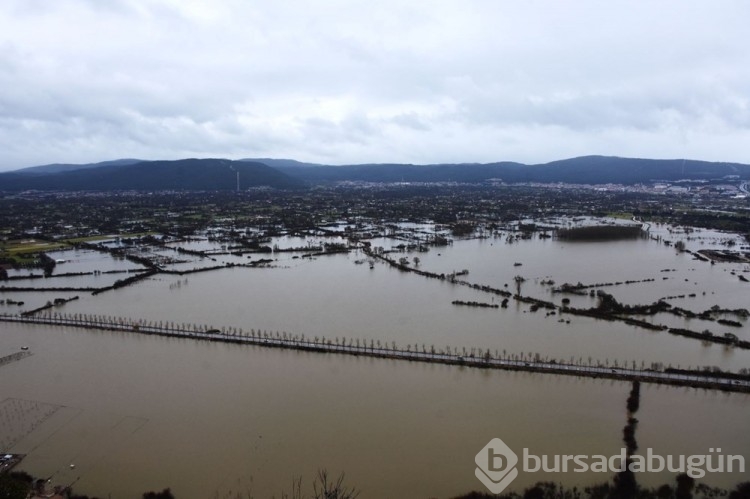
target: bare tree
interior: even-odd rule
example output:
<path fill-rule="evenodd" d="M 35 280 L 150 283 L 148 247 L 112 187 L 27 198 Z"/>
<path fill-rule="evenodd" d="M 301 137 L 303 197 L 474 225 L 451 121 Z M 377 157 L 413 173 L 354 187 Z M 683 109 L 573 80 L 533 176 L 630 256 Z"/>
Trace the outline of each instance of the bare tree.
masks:
<path fill-rule="evenodd" d="M 329 477 L 326 469 L 318 471 L 318 475 L 316 479 L 313 483 L 314 499 L 354 499 L 359 496 L 359 492 L 354 488 L 347 488 L 343 483 L 345 476 L 343 472 L 338 478 L 334 480 Z"/>

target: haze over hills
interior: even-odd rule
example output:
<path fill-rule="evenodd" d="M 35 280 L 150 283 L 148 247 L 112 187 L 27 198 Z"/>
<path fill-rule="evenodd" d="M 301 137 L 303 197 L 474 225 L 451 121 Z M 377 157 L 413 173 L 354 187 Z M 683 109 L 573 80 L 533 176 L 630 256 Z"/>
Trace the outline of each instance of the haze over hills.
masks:
<path fill-rule="evenodd" d="M 689 160 L 658 160 L 595 156 L 586 156 L 536 165 L 528 165 L 512 162 L 421 165 L 401 164 L 368 164 L 337 166 L 307 163 L 286 159 L 246 159 L 235 161 L 223 159 L 188 159 L 172 161 L 147 161 L 124 159 L 84 165 L 56 164 L 29 168 L 0 174 L 0 191 L 35 190 L 236 190 L 236 173 L 240 171 L 240 189 L 263 186 L 286 189 L 345 181 L 382 182 L 440 182 L 481 183 L 495 178 L 508 183 L 523 182 L 589 184 L 630 184 L 687 179 L 717 181 L 728 177 L 750 179 L 750 165 L 735 163 L 719 163 Z"/>
<path fill-rule="evenodd" d="M 139 159 L 124 158 L 115 160 L 100 162 L 96 163 L 80 164 L 57 163 L 30 167 L 14 171 L 14 173 L 39 174 L 59 173 L 83 169 L 87 169 L 111 166 L 120 166 L 138 163 L 144 161 Z"/>
<path fill-rule="evenodd" d="M 282 189 L 300 188 L 304 183 L 262 163 L 218 159 L 186 159 L 173 161 L 142 161 L 135 163 L 120 163 L 116 161 L 87 165 L 83 168 L 49 173 L 37 173 L 24 170 L 0 174 L 0 190 L 12 191 L 25 190 L 102 191 L 127 190 L 236 190 L 238 172 L 240 189 L 265 186 Z"/>

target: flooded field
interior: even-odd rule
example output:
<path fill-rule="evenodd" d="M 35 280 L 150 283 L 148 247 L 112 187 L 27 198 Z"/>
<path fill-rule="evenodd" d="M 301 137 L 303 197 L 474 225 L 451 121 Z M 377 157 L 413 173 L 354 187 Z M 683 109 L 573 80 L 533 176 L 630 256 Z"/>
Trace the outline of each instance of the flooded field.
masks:
<path fill-rule="evenodd" d="M 72 484 L 83 493 L 132 498 L 145 490 L 171 487 L 178 497 L 229 497 L 250 491 L 256 497 L 280 496 L 296 476 L 310 482 L 318 468 L 347 473 L 347 482 L 362 490 L 362 497 L 449 497 L 482 487 L 474 476 L 474 455 L 494 436 L 518 451 L 525 447 L 537 454 L 617 454 L 621 446 L 629 383 L 418 364 L 66 328 L 3 324 L 0 357 L 27 346 L 33 355 L 1 367 L 0 388 L 0 438 L 8 452 L 28 454 L 20 469 Z M 163 257 L 163 271 L 130 285 L 102 292 L 0 291 L 0 313 L 16 313 L 33 309 L 54 298 L 80 298 L 51 308 L 56 313 L 109 315 L 137 319 L 285 332 L 315 338 L 375 341 L 419 348 L 470 348 L 569 361 L 688 367 L 712 366 L 737 372 L 750 367 L 750 350 L 673 335 L 616 321 L 536 310 L 527 302 L 511 300 L 506 309 L 456 306 L 455 301 L 499 305 L 503 297 L 448 280 L 429 279 L 370 257 L 364 248 L 319 256 L 321 246 L 346 240 L 332 235 L 348 228 L 341 225 L 322 235 L 276 237 L 264 243 L 271 251 L 250 253 L 207 238 L 144 248 L 142 254 Z M 697 314 L 716 306 L 724 311 L 747 308 L 749 264 L 705 261 L 694 256 L 701 249 L 726 249 L 732 235 L 700 230 L 686 232 L 665 226 L 652 227 L 648 238 L 603 242 L 576 242 L 506 231 L 428 249 L 409 246 L 415 240 L 445 234 L 432 224 L 409 225 L 412 240 L 381 232 L 367 242 L 392 251 L 389 258 L 406 258 L 410 267 L 538 299 L 583 308 L 596 307 L 599 299 L 588 292 L 602 289 L 625 305 L 646 305 L 661 299 Z M 743 429 L 750 416 L 750 395 L 643 385 L 637 438 L 640 448 L 664 454 L 706 454 L 711 447 L 750 458 L 750 435 Z M 711 318 L 688 318 L 662 312 L 638 318 L 654 324 L 750 339 L 748 317 L 722 312 Z M 132 262 L 113 259 L 108 253 L 62 251 L 55 273 L 138 269 Z M 66 287 L 107 286 L 130 273 L 10 280 L 5 286 Z M 554 478 L 572 486 L 611 480 L 607 475 L 571 473 Z M 703 482 L 731 488 L 741 476 L 715 473 Z M 523 472 L 512 486 L 515 491 L 549 477 Z M 639 475 L 644 486 L 674 481 L 670 473 Z M 564 284 L 596 285 L 579 294 L 553 292 Z M 182 275 L 177 272 L 219 265 L 225 268 Z M 677 240 L 683 240 L 688 253 L 674 250 Z M 30 414 L 22 425 L 13 414 Z M 243 265 L 261 260 L 269 261 L 251 268 Z"/>
<path fill-rule="evenodd" d="M 477 488 L 473 457 L 492 437 L 501 436 L 513 449 L 529 448 L 537 453 L 616 454 L 619 450 L 629 384 L 624 383 L 402 363 L 129 335 L 12 325 L 4 330 L 4 345 L 29 345 L 36 354 L 3 368 L 2 395 L 5 399 L 23 399 L 60 409 L 12 447 L 13 452 L 29 454 L 22 468 L 67 484 L 80 477 L 77 487 L 90 493 L 132 498 L 144 490 L 170 486 L 179 497 L 222 497 L 230 491 L 252 490 L 256 497 L 268 497 L 290 487 L 293 476 L 311 479 L 318 467 L 347 472 L 347 480 L 361 488 L 363 497 L 446 497 Z M 748 454 L 750 438 L 742 428 L 750 415 L 750 396 L 691 390 L 644 387 L 641 401 L 639 443 L 658 452 L 705 452 L 708 447 L 721 446 L 727 453 Z M 565 483 L 581 485 L 610 478 L 603 475 L 572 473 L 561 478 Z M 513 485 L 521 488 L 544 478 L 541 474 L 522 474 Z M 730 486 L 741 477 L 715 474 L 710 484 Z M 671 480 L 669 474 L 643 476 L 650 484 Z"/>

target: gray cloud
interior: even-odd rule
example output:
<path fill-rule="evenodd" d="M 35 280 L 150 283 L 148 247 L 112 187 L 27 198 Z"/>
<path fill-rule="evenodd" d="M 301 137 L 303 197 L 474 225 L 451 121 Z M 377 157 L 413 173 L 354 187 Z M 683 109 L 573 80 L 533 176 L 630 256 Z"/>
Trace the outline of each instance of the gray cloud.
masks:
<path fill-rule="evenodd" d="M 63 0 L 59 1 L 5 0 L 0 19 L 0 170 L 53 162 L 88 162 L 123 157 L 161 158 L 274 156 L 335 163 L 485 161 L 508 160 L 538 162 L 584 154 L 692 158 L 750 162 L 750 55 L 750 35 L 742 24 L 750 17 L 750 5 L 740 0 L 712 4 L 695 0 L 623 1 L 451 2 L 360 2 L 325 0 L 314 5 L 292 1 L 277 2 L 144 0 Z"/>

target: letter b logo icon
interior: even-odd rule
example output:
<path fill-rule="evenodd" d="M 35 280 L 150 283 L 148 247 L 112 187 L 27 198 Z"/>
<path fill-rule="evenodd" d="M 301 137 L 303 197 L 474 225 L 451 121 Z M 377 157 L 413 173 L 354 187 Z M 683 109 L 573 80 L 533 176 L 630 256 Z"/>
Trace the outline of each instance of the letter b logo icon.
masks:
<path fill-rule="evenodd" d="M 475 460 L 477 467 L 475 471 L 475 475 L 492 493 L 497 494 L 501 492 L 517 477 L 518 473 L 516 466 L 518 459 L 517 455 L 499 438 L 494 438 L 476 455 Z"/>

